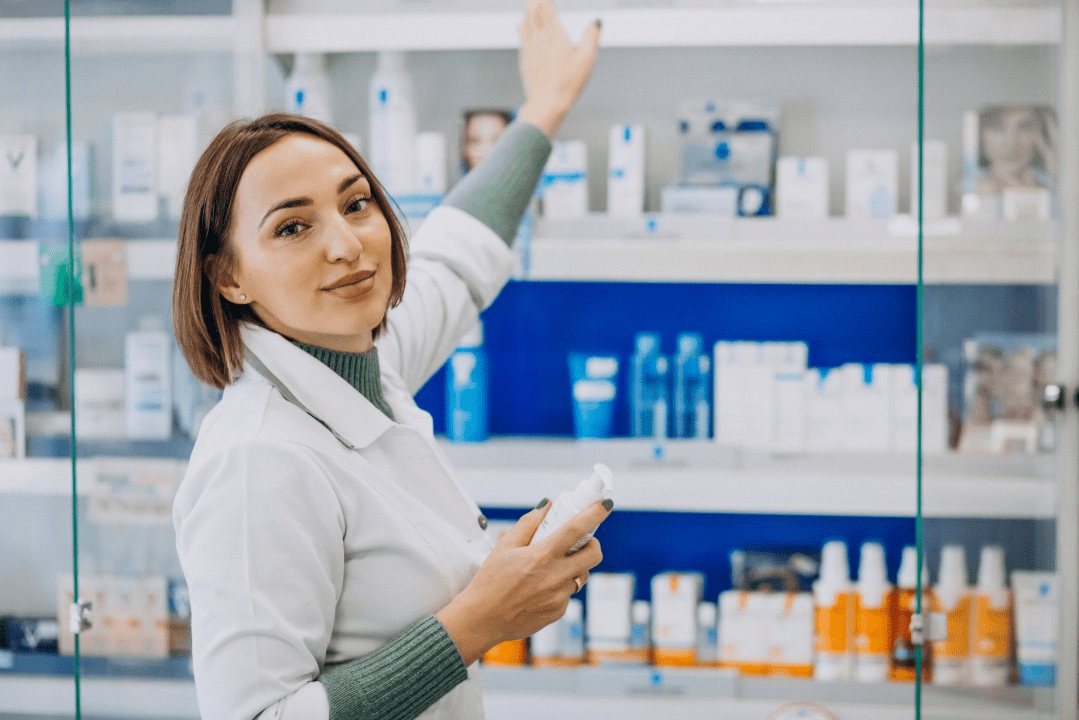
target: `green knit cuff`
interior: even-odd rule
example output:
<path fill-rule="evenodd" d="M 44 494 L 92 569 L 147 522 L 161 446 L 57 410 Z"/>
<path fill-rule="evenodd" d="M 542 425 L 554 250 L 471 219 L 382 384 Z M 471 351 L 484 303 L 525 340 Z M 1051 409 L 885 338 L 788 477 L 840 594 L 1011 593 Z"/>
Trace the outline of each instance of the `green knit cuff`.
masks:
<path fill-rule="evenodd" d="M 329 720 L 360 720 L 371 718 L 382 720 L 412 720 L 468 677 L 468 672 L 456 645 L 437 618 L 431 615 L 393 638 L 372 654 L 360 659 L 324 670 L 318 679 L 326 690 L 329 706 Z"/>
<path fill-rule="evenodd" d="M 479 220 L 501 237 L 508 246 L 513 242 L 525 211 L 541 177 L 543 169 L 552 149 L 551 142 L 539 128 L 527 122 L 513 122 L 502 134 L 487 156 L 460 181 L 446 197 L 443 204 L 463 210 Z"/>

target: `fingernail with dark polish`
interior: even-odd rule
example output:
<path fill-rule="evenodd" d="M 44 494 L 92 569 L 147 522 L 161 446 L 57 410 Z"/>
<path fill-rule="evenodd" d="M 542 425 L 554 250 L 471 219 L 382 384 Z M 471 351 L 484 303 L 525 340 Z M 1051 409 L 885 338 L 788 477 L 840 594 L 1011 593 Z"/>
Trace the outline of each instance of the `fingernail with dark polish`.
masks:
<path fill-rule="evenodd" d="M 614 505 L 614 501 L 609 498 L 603 501 L 603 506 L 608 512 L 612 510 Z"/>
<path fill-rule="evenodd" d="M 597 28 L 601 28 L 602 26 L 602 20 L 598 17 L 594 22 Z"/>
<path fill-rule="evenodd" d="M 549 500 L 548 498 L 543 498 L 535 507 L 535 509 L 539 509 L 542 508 L 548 504 Z"/>

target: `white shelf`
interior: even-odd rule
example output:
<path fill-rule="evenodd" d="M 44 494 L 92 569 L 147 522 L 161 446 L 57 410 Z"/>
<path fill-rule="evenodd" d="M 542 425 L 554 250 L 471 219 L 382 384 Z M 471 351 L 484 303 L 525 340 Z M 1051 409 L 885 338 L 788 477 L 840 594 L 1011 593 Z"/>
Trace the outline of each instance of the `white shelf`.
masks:
<path fill-rule="evenodd" d="M 598 17 L 603 23 L 602 43 L 605 47 L 784 46 L 912 46 L 918 42 L 918 10 L 914 2 L 900 5 L 826 2 L 782 3 L 733 4 L 717 9 L 640 8 L 561 12 L 560 17 L 571 37 L 578 37 L 584 28 Z M 320 12 L 319 2 L 303 2 L 304 12 L 270 13 L 266 19 L 266 49 L 271 52 L 357 52 L 390 49 L 413 50 L 459 50 L 516 49 L 519 45 L 518 29 L 522 16 L 520 12 Z M 933 44 L 1037 45 L 1058 43 L 1061 34 L 1059 9 L 1018 4 L 986 7 L 939 7 L 926 10 L 926 42 Z"/>
<path fill-rule="evenodd" d="M 116 678 L 82 676 L 80 684 L 81 696 L 81 709 L 84 715 L 117 718 L 159 718 L 163 720 L 196 720 L 199 716 L 193 681 L 187 680 Z M 75 704 L 74 681 L 70 676 L 14 674 L 0 676 L 0 716 L 7 717 L 11 714 L 42 715 L 61 717 L 72 715 Z"/>
<path fill-rule="evenodd" d="M 25 459 L 0 459 L 0 495 L 27 495 L 70 496 L 72 488 L 71 481 L 72 464 L 69 458 L 27 458 Z M 96 474 L 92 460 L 79 460 L 76 467 L 79 495 L 89 493 L 96 483 Z"/>
<path fill-rule="evenodd" d="M 443 444 L 446 452 L 469 492 L 480 506 L 526 508 L 573 487 L 590 473 L 593 463 L 605 462 L 615 474 L 617 507 L 622 510 L 893 517 L 914 516 L 916 505 L 916 464 L 913 455 L 813 455 L 780 457 L 721 448 L 711 443 L 671 442 L 666 445 L 664 461 L 653 461 L 651 443 L 631 440 L 585 441 L 496 438 L 481 444 Z M 1052 477 L 1052 456 L 968 457 L 951 455 L 926 458 L 923 468 L 923 514 L 927 517 L 1050 518 L 1056 517 L 1056 484 Z"/>
<path fill-rule="evenodd" d="M 916 227 L 909 219 L 857 222 L 836 218 L 814 222 L 691 216 L 650 215 L 638 220 L 611 220 L 602 215 L 592 215 L 577 221 L 539 221 L 533 241 L 530 280 L 591 281 L 867 284 L 914 284 L 917 279 L 918 244 Z M 1056 281 L 1057 252 L 1050 223 L 971 223 L 952 218 L 928 223 L 924 227 L 923 279 L 930 284 L 1050 284 Z"/>
<path fill-rule="evenodd" d="M 232 16 L 177 16 L 173 15 L 141 16 L 120 15 L 104 17 L 75 16 L 71 20 L 72 53 L 83 55 L 189 53 L 231 53 L 234 41 L 235 27 Z M 0 51 L 40 49 L 61 50 L 65 35 L 63 18 L 17 18 L 13 19 L 0 19 Z"/>
<path fill-rule="evenodd" d="M 35 240 L 0 240 L 0 294 L 37 294 L 40 289 L 39 243 Z M 140 281 L 154 280 L 171 281 L 174 273 L 177 247 L 175 240 L 129 240 L 124 242 L 125 260 L 128 279 Z"/>
<path fill-rule="evenodd" d="M 530 279 L 540 281 L 881 284 L 915 284 L 917 277 L 917 242 L 914 227 L 902 218 L 891 222 L 853 222 L 838 218 L 814 222 L 793 222 L 774 219 L 737 219 L 697 216 L 648 215 L 639 220 L 615 220 L 599 213 L 576 221 L 538 221 L 533 242 Z M 1051 223 L 963 223 L 953 218 L 925 225 L 924 280 L 930 284 L 1052 284 L 1056 282 L 1057 250 Z M 31 240 L 0 240 L 0 293 L 38 293 L 38 242 Z M 169 239 L 127 240 L 124 244 L 129 280 L 171 281 L 175 267 L 176 241 Z"/>

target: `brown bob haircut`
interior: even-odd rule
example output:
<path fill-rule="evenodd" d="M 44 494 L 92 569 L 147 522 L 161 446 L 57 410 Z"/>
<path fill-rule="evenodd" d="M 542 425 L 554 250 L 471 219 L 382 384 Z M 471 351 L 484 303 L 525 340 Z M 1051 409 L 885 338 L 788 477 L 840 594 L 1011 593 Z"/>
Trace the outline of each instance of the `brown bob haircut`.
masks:
<path fill-rule="evenodd" d="M 318 121 L 298 115 L 271 113 L 253 120 L 236 121 L 224 127 L 209 144 L 193 169 L 181 214 L 173 297 L 174 329 L 179 346 L 194 373 L 201 381 L 220 389 L 231 383 L 242 369 L 244 352 L 240 332 L 240 322 L 264 325 L 249 306 L 231 303 L 217 290 L 234 271 L 237 257 L 230 235 L 234 197 L 243 172 L 258 153 L 291 134 L 312 135 L 336 146 L 348 156 L 369 182 L 374 200 L 389 224 L 391 235 L 392 282 L 389 307 L 397 305 L 403 296 L 406 273 L 407 238 L 387 194 L 359 153 L 338 132 Z M 385 318 L 372 332 L 376 338 L 387 322 Z"/>

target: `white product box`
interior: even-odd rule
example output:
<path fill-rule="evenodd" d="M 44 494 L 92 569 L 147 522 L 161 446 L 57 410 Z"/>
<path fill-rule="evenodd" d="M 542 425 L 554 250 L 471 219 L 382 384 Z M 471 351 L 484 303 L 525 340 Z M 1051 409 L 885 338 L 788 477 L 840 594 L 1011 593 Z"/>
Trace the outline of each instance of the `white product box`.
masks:
<path fill-rule="evenodd" d="M 157 218 L 159 205 L 157 187 L 157 115 L 149 112 L 122 112 L 114 115 L 113 123 L 112 184 L 112 212 L 115 220 L 130 222 L 150 222 Z"/>
<path fill-rule="evenodd" d="M 632 630 L 632 606 L 636 589 L 636 577 L 631 573 L 591 573 L 586 587 L 586 600 L 588 611 L 586 622 L 586 635 L 590 651 L 624 651 L 629 649 Z"/>
<path fill-rule="evenodd" d="M 922 178 L 924 202 L 923 218 L 927 220 L 941 218 L 947 216 L 947 143 L 939 140 L 923 140 L 923 171 Z M 911 146 L 911 216 L 917 219 L 919 198 L 918 187 L 918 144 L 915 140 Z"/>
<path fill-rule="evenodd" d="M 37 192 L 38 188 L 37 169 L 37 138 L 32 135 L 0 135 L 0 215 L 31 217 L 37 217 Z"/>
<path fill-rule="evenodd" d="M 74 377 L 77 433 L 87 437 L 107 438 L 123 437 L 126 433 L 125 412 L 125 392 L 126 378 L 124 369 L 88 369 L 84 368 L 75 370 Z"/>
<path fill-rule="evenodd" d="M 25 456 L 26 449 L 25 428 L 25 402 L 18 399 L 0 399 L 0 458 L 21 458 Z"/>
<path fill-rule="evenodd" d="M 846 450 L 846 426 L 843 413 L 844 380 L 839 369 L 810 369 L 806 375 L 806 432 L 805 437 L 807 450 L 816 453 L 827 453 L 840 452 Z"/>
<path fill-rule="evenodd" d="M 846 218 L 851 219 L 889 219 L 896 213 L 898 181 L 898 153 L 893 150 L 850 150 L 847 154 L 846 181 Z"/>
<path fill-rule="evenodd" d="M 747 343 L 742 353 L 752 353 L 749 357 L 743 356 L 742 376 L 743 380 L 741 418 L 743 425 L 743 445 L 748 448 L 767 451 L 773 447 L 776 412 L 775 381 L 775 372 L 771 362 L 773 354 L 777 354 L 776 343 Z"/>
<path fill-rule="evenodd" d="M 641 124 L 614 125 L 609 130 L 608 160 L 607 214 L 614 217 L 634 217 L 643 214 L 645 194 L 645 130 Z"/>
<path fill-rule="evenodd" d="M 25 398 L 25 369 L 24 356 L 20 348 L 9 346 L 0 346 L 0 401 Z"/>
<path fill-rule="evenodd" d="M 718 599 L 719 611 L 717 636 L 718 650 L 718 660 L 721 666 L 752 672 L 766 663 L 769 632 L 767 625 L 767 596 L 763 593 L 735 590 L 721 592 Z"/>
<path fill-rule="evenodd" d="M 811 677 L 813 669 L 815 621 L 815 608 L 812 593 L 773 593 L 766 596 L 770 606 L 767 613 L 769 630 L 766 636 L 766 655 L 769 665 L 769 674 L 776 674 Z"/>
<path fill-rule="evenodd" d="M 550 156 L 543 171 L 542 186 L 542 214 L 546 219 L 572 219 L 584 217 L 588 211 L 587 152 L 586 142 L 578 140 L 555 141 Z"/>
<path fill-rule="evenodd" d="M 172 400 L 170 363 L 171 351 L 171 341 L 167 332 L 147 330 L 128 333 L 125 342 L 125 414 L 128 436 L 134 438 L 168 439 L 172 433 Z"/>
<path fill-rule="evenodd" d="M 1046 221 L 1052 217 L 1052 194 L 1050 190 L 1045 188 L 1006 188 L 1001 192 L 1000 208 L 1003 219 L 1011 221 L 1029 220 Z"/>
<path fill-rule="evenodd" d="M 811 220 L 828 218 L 829 212 L 829 168 L 827 159 L 822 157 L 787 156 L 778 159 L 776 173 L 776 216 L 782 219 Z"/>
<path fill-rule="evenodd" d="M 447 140 L 445 134 L 437 132 L 422 132 L 417 134 L 415 142 L 415 159 L 417 176 L 414 184 L 418 193 L 427 195 L 438 196 L 444 195 L 447 189 L 448 161 Z"/>
<path fill-rule="evenodd" d="M 842 366 L 839 370 L 843 379 L 843 422 L 845 426 L 846 449 L 851 452 L 888 452 L 892 435 L 890 412 L 891 408 L 891 387 L 892 375 L 888 366 L 851 363 Z"/>
<path fill-rule="evenodd" d="M 773 441 L 772 450 L 785 453 L 800 453 L 805 451 L 806 391 L 806 373 L 808 369 L 808 345 L 803 342 L 772 343 L 767 350 L 773 375 L 774 412 L 772 437 Z"/>
<path fill-rule="evenodd" d="M 948 412 L 947 366 L 940 364 L 924 364 L 923 368 L 922 427 L 922 448 L 925 453 L 941 454 L 947 450 L 949 429 Z M 892 367 L 893 381 L 891 396 L 892 438 L 890 448 L 893 452 L 908 453 L 916 450 L 918 389 L 916 382 L 916 367 L 912 365 L 896 365 Z"/>
<path fill-rule="evenodd" d="M 721 186 L 667 185 L 661 189 L 661 210 L 665 213 L 710 213 L 732 218 L 737 215 L 738 189 L 732 186 Z"/>
<path fill-rule="evenodd" d="M 713 354 L 713 374 L 714 396 L 713 420 L 715 441 L 722 445 L 738 447 L 744 445 L 747 439 L 743 408 L 749 401 L 750 396 L 746 385 L 750 364 L 756 361 L 757 355 L 756 343 L 736 341 L 720 341 L 715 344 Z"/>
<path fill-rule="evenodd" d="M 652 642 L 657 658 L 667 653 L 695 655 L 697 636 L 697 608 L 703 592 L 703 576 L 699 573 L 677 572 L 667 572 L 654 575 L 651 582 Z"/>
<path fill-rule="evenodd" d="M 199 133 L 198 116 L 194 114 L 170 114 L 157 116 L 156 137 L 156 178 L 159 194 L 165 201 L 166 211 L 169 217 L 178 218 L 181 212 L 188 180 L 198 158 L 199 149 L 198 140 Z"/>

